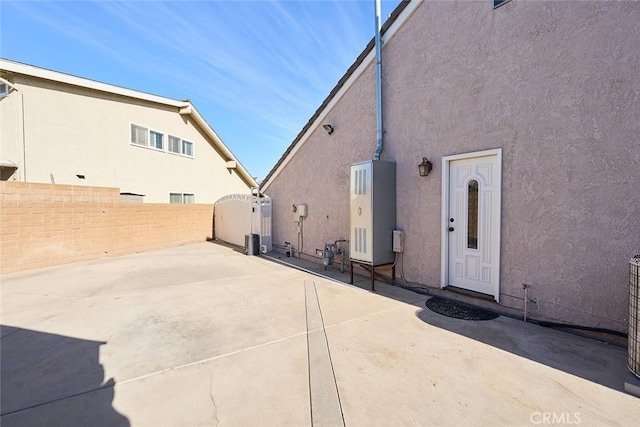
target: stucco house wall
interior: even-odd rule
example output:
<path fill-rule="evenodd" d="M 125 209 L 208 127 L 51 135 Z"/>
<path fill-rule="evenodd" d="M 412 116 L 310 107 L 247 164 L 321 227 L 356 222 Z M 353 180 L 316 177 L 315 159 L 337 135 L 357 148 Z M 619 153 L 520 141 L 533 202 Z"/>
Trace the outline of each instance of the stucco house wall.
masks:
<path fill-rule="evenodd" d="M 107 90 L 95 90 L 93 82 L 48 71 L 52 79 L 15 72 L 22 65 L 5 61 L 2 75 L 16 87 L 7 97 L 0 100 L 0 115 L 3 123 L 0 144 L 2 158 L 18 160 L 19 168 L 11 179 L 30 182 L 115 187 L 126 193 L 144 194 L 144 203 L 169 203 L 169 193 L 183 193 L 194 194 L 195 202 L 212 204 L 219 198 L 232 193 L 250 193 L 250 187 L 257 185 L 219 139 L 211 136 L 212 130 L 194 120 L 194 115 L 184 112 L 194 110 L 189 102 L 172 100 L 139 93 L 128 96 L 123 95 L 123 89 L 101 84 Z M 164 133 L 164 151 L 131 144 L 131 123 Z M 172 135 L 193 143 L 193 158 L 168 152 L 168 135 Z M 236 168 L 227 168 L 227 161 L 236 161 Z M 64 78 L 77 84 L 64 83 Z M 75 175 L 85 175 L 83 180 Z M 22 67 L 28 69 L 38 69 L 34 67 Z"/>
<path fill-rule="evenodd" d="M 640 178 L 640 78 L 640 52 L 637 45 L 640 35 L 640 2 L 534 2 L 514 0 L 494 10 L 490 1 L 463 1 L 421 2 L 408 7 L 391 27 L 383 48 L 383 82 L 384 150 L 381 159 L 397 161 L 397 227 L 406 231 L 403 268 L 406 280 L 432 287 L 441 286 L 442 188 L 442 156 L 498 148 L 502 149 L 502 201 L 500 305 L 514 308 L 523 308 L 523 283 L 530 285 L 528 297 L 540 303 L 528 306 L 536 317 L 624 331 L 627 327 L 628 259 L 640 249 L 640 194 L 636 185 Z M 325 242 L 349 237 L 349 164 L 373 158 L 376 142 L 374 67 L 370 59 L 354 83 L 346 85 L 314 121 L 268 176 L 262 189 L 273 199 L 273 242 L 296 241 L 297 228 L 289 213 L 291 203 L 308 203 L 310 216 L 304 221 L 304 252 L 310 255 Z M 418 177 L 418 165 L 425 155 L 435 166 L 429 177 Z M 327 122 L 336 129 L 330 136 L 321 128 Z"/>

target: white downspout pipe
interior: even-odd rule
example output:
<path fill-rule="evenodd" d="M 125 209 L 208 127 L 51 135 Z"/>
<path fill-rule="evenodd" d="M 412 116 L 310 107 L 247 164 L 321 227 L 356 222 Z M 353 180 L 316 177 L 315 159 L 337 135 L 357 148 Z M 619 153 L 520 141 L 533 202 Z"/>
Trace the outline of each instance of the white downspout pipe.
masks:
<path fill-rule="evenodd" d="M 21 131 L 22 153 L 22 172 L 23 182 L 27 182 L 26 151 L 26 147 L 25 124 L 25 115 L 24 98 L 24 94 L 16 89 L 16 90 L 20 96 L 20 107 L 21 123 L 22 127 Z"/>
<path fill-rule="evenodd" d="M 382 75 L 381 42 L 381 0 L 375 0 L 375 43 L 376 65 L 376 102 L 377 124 L 377 139 L 376 150 L 374 154 L 374 160 L 379 160 L 383 149 L 383 133 L 382 110 Z"/>

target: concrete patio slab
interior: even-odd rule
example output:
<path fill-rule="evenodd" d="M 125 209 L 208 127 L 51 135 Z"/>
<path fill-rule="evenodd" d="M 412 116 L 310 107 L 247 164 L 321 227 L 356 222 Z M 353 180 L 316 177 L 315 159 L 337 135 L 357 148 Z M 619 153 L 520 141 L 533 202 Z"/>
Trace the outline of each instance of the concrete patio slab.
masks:
<path fill-rule="evenodd" d="M 1 276 L 1 422 L 3 426 L 44 425 L 231 425 L 299 426 L 308 425 L 540 425 L 545 424 L 634 425 L 640 417 L 639 399 L 623 392 L 627 374 L 625 348 L 503 317 L 488 321 L 463 321 L 438 315 L 425 308 L 427 296 L 377 282 L 377 294 L 276 263 L 264 257 L 249 257 L 219 244 L 205 243 Z M 356 285 L 367 287 L 368 278 L 357 278 Z"/>

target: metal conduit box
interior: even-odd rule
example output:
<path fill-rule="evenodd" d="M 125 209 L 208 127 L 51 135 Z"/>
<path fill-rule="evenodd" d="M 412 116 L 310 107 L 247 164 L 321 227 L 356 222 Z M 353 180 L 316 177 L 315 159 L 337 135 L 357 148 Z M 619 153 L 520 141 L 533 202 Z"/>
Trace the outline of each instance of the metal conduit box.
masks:
<path fill-rule="evenodd" d="M 393 231 L 396 225 L 396 162 L 375 160 L 351 164 L 350 181 L 350 259 L 375 266 L 393 263 L 395 258 L 393 250 Z"/>

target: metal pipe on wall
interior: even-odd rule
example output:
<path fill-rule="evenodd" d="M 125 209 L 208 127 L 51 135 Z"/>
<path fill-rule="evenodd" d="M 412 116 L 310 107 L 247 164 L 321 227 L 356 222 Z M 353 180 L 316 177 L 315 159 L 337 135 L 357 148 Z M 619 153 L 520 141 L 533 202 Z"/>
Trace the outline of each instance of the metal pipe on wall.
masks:
<path fill-rule="evenodd" d="M 527 321 L 528 307 L 528 286 L 527 284 L 523 284 L 524 294 L 524 319 L 525 323 Z"/>
<path fill-rule="evenodd" d="M 382 26 L 381 21 L 381 0 L 375 0 L 375 43 L 376 65 L 376 103 L 377 125 L 377 138 L 376 149 L 373 160 L 380 160 L 381 155 L 383 148 L 383 132 L 382 109 L 382 69 L 381 46 L 381 30 Z"/>

